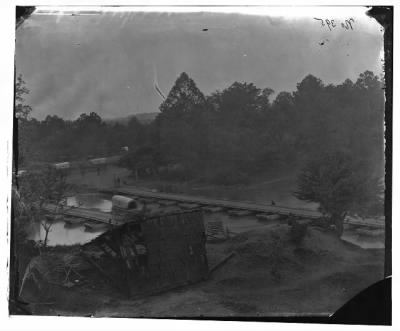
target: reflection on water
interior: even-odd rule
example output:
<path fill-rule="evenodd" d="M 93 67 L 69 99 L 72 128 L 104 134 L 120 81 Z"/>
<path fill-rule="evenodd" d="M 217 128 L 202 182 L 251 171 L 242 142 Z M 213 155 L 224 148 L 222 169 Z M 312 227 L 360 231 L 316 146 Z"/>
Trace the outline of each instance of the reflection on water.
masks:
<path fill-rule="evenodd" d="M 55 222 L 52 226 L 48 235 L 48 246 L 63 245 L 70 245 L 87 243 L 105 231 L 106 229 L 93 230 L 85 227 L 85 220 L 81 220 L 81 222 L 77 224 L 70 224 L 63 221 Z M 112 204 L 111 201 L 107 195 L 95 194 L 83 194 L 67 198 L 67 205 L 98 210 L 105 212 L 111 212 L 111 208 Z M 43 241 L 45 237 L 45 231 L 43 227 L 38 224 L 35 224 L 28 230 L 30 234 L 29 238 L 36 241 L 42 240 Z"/>
<path fill-rule="evenodd" d="M 345 228 L 342 239 L 358 246 L 365 249 L 385 249 L 385 230 L 383 229 L 366 230 L 365 228 L 353 228 L 349 227 Z"/>
<path fill-rule="evenodd" d="M 79 226 L 72 228 L 65 228 L 65 223 L 61 221 L 59 222 L 53 223 L 48 236 L 48 246 L 63 245 L 67 245 L 82 244 L 90 241 L 100 235 L 105 230 L 94 232 L 86 232 L 83 224 Z M 42 226 L 35 224 L 30 230 L 30 239 L 37 241 L 43 241 L 45 237 L 45 232 Z"/>
<path fill-rule="evenodd" d="M 52 225 L 48 238 L 48 246 L 61 245 L 70 245 L 87 243 L 105 231 L 106 228 L 100 229 L 96 229 L 85 227 L 85 219 L 80 222 L 69 223 L 62 221 L 57 222 Z M 366 230 L 362 228 L 355 228 L 346 225 L 342 239 L 350 242 L 364 248 L 384 248 L 384 230 Z M 204 218 L 206 222 L 210 220 L 220 220 L 228 227 L 230 231 L 237 233 L 260 228 L 266 225 L 257 220 L 254 216 L 238 217 L 232 217 L 222 212 L 223 213 L 204 214 Z M 111 212 L 112 203 L 109 195 L 95 194 L 83 194 L 67 198 L 67 205 L 98 210 L 105 212 Z M 45 231 L 38 223 L 30 228 L 30 239 L 37 240 L 44 240 L 45 236 Z M 154 203 L 147 205 L 147 209 L 155 211 L 160 209 L 167 210 L 177 207 L 163 207 Z M 292 205 L 297 203 L 291 200 L 296 198 L 286 196 L 286 202 L 292 201 Z M 285 200 L 282 194 L 280 202 Z"/>

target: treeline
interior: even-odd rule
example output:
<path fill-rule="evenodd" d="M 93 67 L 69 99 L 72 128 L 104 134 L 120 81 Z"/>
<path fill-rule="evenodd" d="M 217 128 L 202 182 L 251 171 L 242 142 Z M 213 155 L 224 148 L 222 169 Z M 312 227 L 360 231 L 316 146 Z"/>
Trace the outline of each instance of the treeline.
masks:
<path fill-rule="evenodd" d="M 143 145 L 149 140 L 148 135 L 151 130 L 144 126 L 134 117 L 129 120 L 126 125 L 118 123 L 109 124 L 103 121 L 100 116 L 93 112 L 89 114 L 82 113 L 77 120 L 71 121 L 65 120 L 55 115 L 49 115 L 44 120 L 40 121 L 34 118 L 30 119 L 19 119 L 18 127 L 19 137 L 18 143 L 19 147 L 19 159 L 20 167 L 28 166 L 35 162 L 52 162 L 73 161 L 90 158 L 106 156 L 118 154 L 121 150 L 121 148 L 126 146 L 133 149 Z"/>
<path fill-rule="evenodd" d="M 300 82 L 294 92 L 280 92 L 271 103 L 272 89 L 262 89 L 251 83 L 234 83 L 227 88 L 207 96 L 202 93 L 191 78 L 183 72 L 160 107 L 160 112 L 155 121 L 149 124 L 141 124 L 134 117 L 127 125 L 117 124 L 106 124 L 96 113 L 82 114 L 76 121 L 66 121 L 56 116 L 48 116 L 45 120 L 25 119 L 20 121 L 20 139 L 25 141 L 26 152 L 21 155 L 30 156 L 23 160 L 57 161 L 63 158 L 72 159 L 116 154 L 122 146 L 128 146 L 130 151 L 121 163 L 137 172 L 145 169 L 167 178 L 182 179 L 200 179 L 221 183 L 237 182 L 274 168 L 292 168 L 317 155 L 329 151 L 344 151 L 367 163 L 373 172 L 379 173 L 383 171 L 384 149 L 384 101 L 383 84 L 372 72 L 366 71 L 354 82 L 348 79 L 340 85 L 326 85 L 319 79 L 309 74 Z"/>
<path fill-rule="evenodd" d="M 326 85 L 319 79 L 311 75 L 304 78 L 293 93 L 280 92 L 271 103 L 272 90 L 268 88 L 262 89 L 250 83 L 234 83 L 229 87 L 206 96 L 198 89 L 194 81 L 185 73 L 181 74 L 165 101 L 160 106 L 160 114 L 154 124 L 158 133 L 158 142 L 148 150 L 147 165 L 179 165 L 162 174 L 167 177 L 188 179 L 199 178 L 218 183 L 225 183 L 245 181 L 248 177 L 272 169 L 295 168 L 323 153 L 340 151 L 350 153 L 354 159 L 361 160 L 369 166 L 368 172 L 383 173 L 383 136 L 384 96 L 382 83 L 372 72 L 366 71 L 360 75 L 356 82 L 348 80 L 338 85 Z M 126 164 L 140 169 L 144 154 L 132 153 Z"/>

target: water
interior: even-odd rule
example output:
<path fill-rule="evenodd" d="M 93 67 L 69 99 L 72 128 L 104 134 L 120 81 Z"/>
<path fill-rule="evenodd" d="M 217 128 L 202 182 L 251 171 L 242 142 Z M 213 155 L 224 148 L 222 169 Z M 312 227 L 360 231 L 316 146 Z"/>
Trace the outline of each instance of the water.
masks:
<path fill-rule="evenodd" d="M 85 226 L 81 225 L 77 227 L 71 228 L 65 228 L 65 223 L 61 221 L 53 223 L 49 232 L 47 246 L 64 245 L 70 245 L 87 243 L 98 236 L 105 231 L 89 232 L 85 232 Z M 38 224 L 34 224 L 30 230 L 31 234 L 30 239 L 37 241 L 43 241 L 45 237 L 45 231 L 43 227 Z"/>
<path fill-rule="evenodd" d="M 344 232 L 342 236 L 342 239 L 358 246 L 365 249 L 385 249 L 385 232 L 383 229 L 379 229 L 369 230 L 363 227 L 359 228 L 355 228 L 349 227 L 345 225 Z"/>
<path fill-rule="evenodd" d="M 82 223 L 71 227 L 66 227 L 66 223 L 63 221 L 54 222 L 48 235 L 48 246 L 83 244 L 92 240 L 104 232 L 106 230 L 88 231 L 84 224 L 86 220 L 82 220 Z M 111 212 L 112 203 L 109 196 L 98 194 L 83 194 L 67 198 L 67 205 L 72 206 L 98 210 L 105 212 Z M 45 229 L 39 224 L 35 224 L 28 230 L 30 234 L 29 238 L 36 241 L 42 240 L 43 241 L 45 237 Z"/>
<path fill-rule="evenodd" d="M 48 246 L 61 245 L 83 244 L 90 241 L 106 230 L 88 231 L 84 225 L 85 219 L 82 223 L 71 227 L 65 227 L 65 221 L 54 222 L 48 236 Z M 369 231 L 372 233 L 365 233 L 362 229 L 355 229 L 346 225 L 342 239 L 350 242 L 364 248 L 384 248 L 384 230 Z M 222 212 L 223 213 L 204 214 L 205 221 L 214 220 L 220 220 L 228 227 L 230 231 L 237 233 L 261 228 L 266 226 L 257 220 L 254 216 L 238 217 L 232 217 Z M 67 205 L 91 209 L 99 210 L 103 212 L 111 212 L 112 205 L 111 200 L 109 195 L 97 194 L 82 194 L 67 198 Z M 37 224 L 30 229 L 31 234 L 30 239 L 37 240 L 44 240 L 45 236 L 45 231 L 42 226 Z M 162 207 L 156 203 L 146 205 L 148 209 L 155 211 L 160 209 L 171 210 L 176 207 Z M 284 197 L 281 193 L 279 201 L 289 201 L 296 199 L 291 196 Z"/>

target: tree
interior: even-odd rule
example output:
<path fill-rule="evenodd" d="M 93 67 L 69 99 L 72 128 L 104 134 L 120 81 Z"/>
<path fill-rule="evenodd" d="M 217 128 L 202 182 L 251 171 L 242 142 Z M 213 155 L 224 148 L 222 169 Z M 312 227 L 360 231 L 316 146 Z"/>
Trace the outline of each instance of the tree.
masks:
<path fill-rule="evenodd" d="M 163 115 L 177 116 L 185 114 L 194 112 L 197 110 L 201 109 L 205 102 L 205 98 L 204 94 L 200 91 L 193 80 L 184 72 L 178 77 L 175 83 L 164 102 L 160 105 L 160 110 Z"/>
<path fill-rule="evenodd" d="M 21 198 L 21 202 L 25 210 L 24 215 L 31 224 L 38 223 L 41 225 L 45 232 L 45 237 L 43 241 L 43 248 L 47 247 L 49 233 L 54 222 L 65 207 L 66 198 L 69 187 L 67 183 L 65 174 L 61 171 L 51 167 L 48 167 L 44 172 L 36 173 L 31 172 L 22 177 L 19 186 L 19 194 Z"/>
<path fill-rule="evenodd" d="M 312 75 L 307 75 L 301 82 L 297 84 L 297 90 L 293 92 L 294 102 L 294 107 L 296 111 L 296 147 L 300 157 L 306 153 L 311 153 L 318 155 L 322 150 L 326 149 L 325 145 L 329 144 L 329 126 L 332 122 L 329 117 L 332 113 L 333 108 L 329 101 L 327 89 L 320 79 Z"/>
<path fill-rule="evenodd" d="M 118 165 L 129 168 L 138 180 L 140 174 L 146 173 L 146 170 L 154 173 L 156 169 L 157 159 L 158 157 L 157 152 L 154 148 L 147 146 L 138 148 L 133 151 L 128 153 L 121 158 Z"/>
<path fill-rule="evenodd" d="M 27 126 L 28 118 L 32 110 L 30 106 L 25 104 L 25 95 L 28 95 L 30 92 L 26 86 L 26 82 L 23 80 L 22 75 L 19 75 L 15 83 L 15 116 L 16 120 L 14 124 L 16 126 L 18 134 L 17 136 L 18 138 L 18 150 L 15 151 L 18 156 L 15 160 L 14 158 L 16 168 L 20 164 L 26 161 L 29 147 L 30 135 L 30 130 L 21 130 L 21 126 Z"/>
<path fill-rule="evenodd" d="M 357 143 L 352 147 L 359 156 L 370 160 L 370 163 L 375 165 L 377 171 L 383 172 L 384 166 L 384 106 L 385 102 L 384 97 L 383 85 L 379 78 L 370 71 L 366 71 L 359 76 L 354 86 L 354 97 L 357 108 L 356 116 L 358 120 L 357 127 L 353 128 L 355 136 L 353 140 Z"/>
<path fill-rule="evenodd" d="M 16 84 L 15 87 L 15 116 L 19 119 L 27 119 L 32 109 L 30 106 L 25 104 L 25 100 L 24 96 L 29 94 L 30 92 L 28 88 L 26 87 L 26 83 L 23 79 L 21 73 L 17 78 Z"/>
<path fill-rule="evenodd" d="M 261 110 L 269 110 L 271 106 L 271 104 L 270 99 L 271 95 L 275 93 L 273 89 L 269 88 L 265 88 L 261 91 L 261 95 L 258 98 L 258 103 Z"/>
<path fill-rule="evenodd" d="M 236 126 L 252 126 L 260 120 L 260 116 L 258 116 L 265 108 L 269 108 L 269 96 L 274 92 L 270 89 L 266 89 L 262 90 L 258 88 L 253 84 L 235 82 L 230 86 L 221 92 L 217 92 L 211 97 L 217 104 L 216 110 L 220 124 L 224 124 L 229 127 Z"/>
<path fill-rule="evenodd" d="M 362 216 L 366 216 L 372 213 L 377 201 L 383 205 L 383 189 L 381 178 L 372 177 L 365 163 L 353 160 L 347 153 L 341 152 L 336 152 L 324 155 L 317 159 L 309 161 L 298 177 L 298 187 L 294 195 L 301 200 L 318 203 L 320 211 L 329 218 L 336 228 L 339 236 L 341 236 L 343 231 L 343 223 L 345 218 L 348 213 L 356 213 Z"/>
<path fill-rule="evenodd" d="M 204 127 L 206 111 L 206 99 L 203 93 L 197 87 L 195 83 L 186 73 L 182 73 L 178 78 L 175 83 L 164 102 L 160 105 L 160 113 L 157 120 L 157 125 L 159 132 L 159 144 L 160 154 L 164 154 L 164 158 L 169 161 L 186 160 L 186 161 L 198 158 L 200 151 L 206 148 L 208 136 L 204 133 L 205 127 Z"/>

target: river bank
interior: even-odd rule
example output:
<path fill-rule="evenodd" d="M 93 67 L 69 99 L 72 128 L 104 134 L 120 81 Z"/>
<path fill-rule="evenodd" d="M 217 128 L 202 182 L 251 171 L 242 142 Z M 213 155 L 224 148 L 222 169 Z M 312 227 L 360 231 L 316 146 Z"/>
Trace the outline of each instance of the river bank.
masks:
<path fill-rule="evenodd" d="M 141 299 L 131 300 L 106 291 L 96 290 L 83 293 L 71 290 L 60 300 L 52 305 L 30 305 L 36 315 L 73 315 L 103 317 L 245 317 L 310 314 L 331 314 L 360 291 L 383 278 L 383 268 L 384 254 L 383 250 L 363 249 L 339 240 L 332 232 L 309 227 L 302 243 L 293 243 L 290 238 L 290 226 L 283 224 L 271 224 L 262 228 L 243 232 L 235 238 L 227 242 L 207 244 L 210 265 L 214 263 L 230 252 L 234 252 L 234 256 L 212 274 L 206 281 L 193 285 Z"/>

